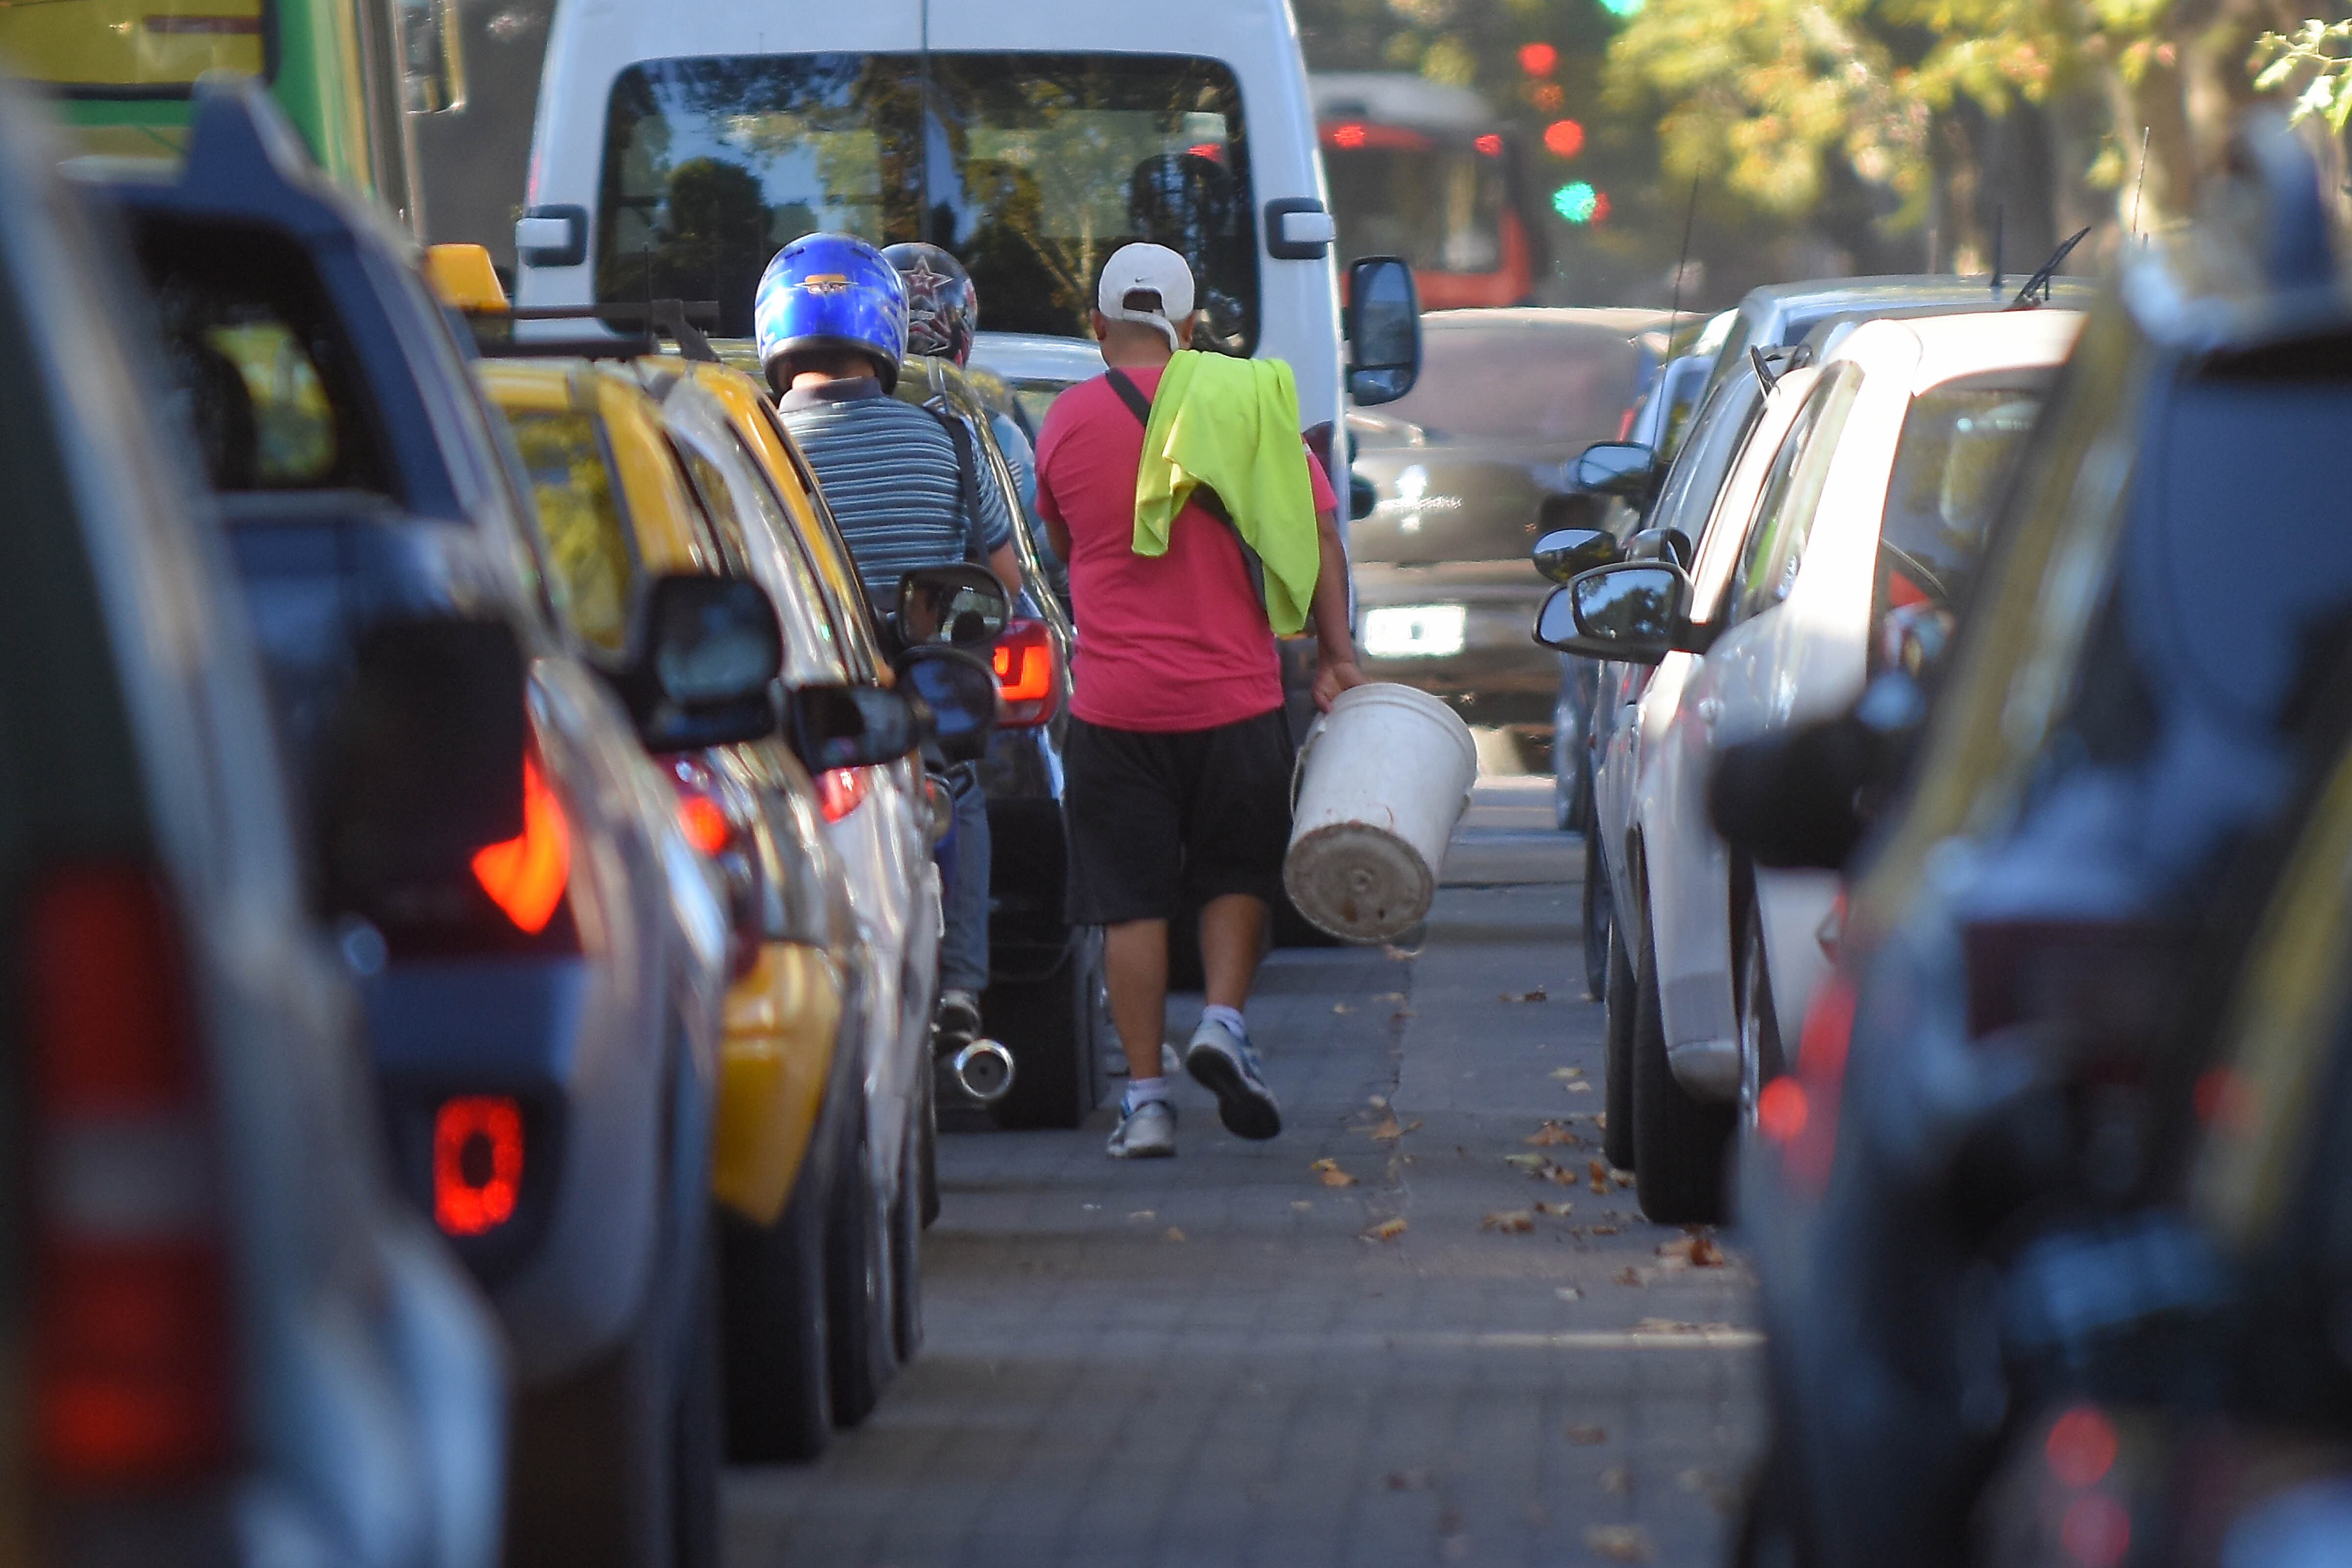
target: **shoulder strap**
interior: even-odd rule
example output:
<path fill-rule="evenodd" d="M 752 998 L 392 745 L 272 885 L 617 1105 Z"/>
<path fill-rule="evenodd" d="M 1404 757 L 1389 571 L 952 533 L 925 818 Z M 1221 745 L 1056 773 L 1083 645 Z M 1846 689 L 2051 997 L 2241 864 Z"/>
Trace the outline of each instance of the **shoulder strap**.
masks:
<path fill-rule="evenodd" d="M 940 403 L 928 401 L 921 405 L 941 424 L 954 450 L 958 472 L 958 500 L 969 539 L 976 541 L 985 536 L 978 507 L 979 487 L 976 455 L 970 432 L 961 418 Z"/>
<path fill-rule="evenodd" d="M 1149 428 L 1151 403 L 1122 369 L 1111 368 L 1107 373 L 1107 378 L 1114 391 L 1139 422 Z"/>
<path fill-rule="evenodd" d="M 1214 490 L 1204 486 L 1194 489 L 1193 500 L 1204 511 L 1232 531 L 1250 579 L 1262 607 L 1266 604 L 1264 562 L 1241 533 L 1223 500 Z M 1107 371 L 1106 378 L 1122 401 L 1148 432 L 1152 404 L 1123 370 L 1113 366 Z"/>

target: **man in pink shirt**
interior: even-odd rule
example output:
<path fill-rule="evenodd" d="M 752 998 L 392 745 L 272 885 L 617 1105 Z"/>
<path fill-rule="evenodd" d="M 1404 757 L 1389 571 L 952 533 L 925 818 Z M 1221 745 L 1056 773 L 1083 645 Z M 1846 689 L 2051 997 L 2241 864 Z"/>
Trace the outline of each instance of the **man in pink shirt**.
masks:
<path fill-rule="evenodd" d="M 1173 1155 L 1175 1125 L 1160 1063 L 1166 994 L 1168 923 L 1189 896 L 1199 900 L 1207 1005 L 1183 1058 L 1188 1072 L 1217 1096 L 1223 1124 L 1243 1138 L 1273 1138 L 1282 1122 L 1243 1018 L 1289 837 L 1292 755 L 1277 652 L 1250 554 L 1234 527 L 1195 500 L 1176 517 L 1164 555 L 1134 552 L 1136 485 L 1150 405 L 1162 371 L 1196 326 L 1193 279 L 1181 256 L 1160 246 L 1124 246 L 1106 262 L 1092 321 L 1109 374 L 1064 392 L 1049 412 L 1037 445 L 1037 510 L 1068 572 L 1078 633 L 1065 799 L 1070 853 L 1069 919 L 1105 926 L 1110 1003 L 1132 1074 L 1108 1150 L 1118 1159 Z M 1318 520 L 1320 563 L 1310 611 L 1321 654 L 1314 694 L 1320 707 L 1361 680 L 1348 620 L 1347 572 L 1331 486 L 1302 445 Z"/>

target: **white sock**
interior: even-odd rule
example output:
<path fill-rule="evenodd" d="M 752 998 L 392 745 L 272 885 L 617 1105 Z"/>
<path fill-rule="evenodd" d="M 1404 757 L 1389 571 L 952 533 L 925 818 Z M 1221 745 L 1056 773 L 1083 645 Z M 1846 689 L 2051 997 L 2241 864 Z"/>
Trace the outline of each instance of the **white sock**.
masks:
<path fill-rule="evenodd" d="M 1202 1020 L 1204 1024 L 1213 1022 L 1223 1025 L 1239 1039 L 1246 1042 L 1248 1037 L 1244 1016 L 1239 1009 L 1219 1004 L 1208 1004 L 1202 1008 Z"/>
<path fill-rule="evenodd" d="M 1167 1102 L 1170 1098 L 1166 1079 L 1162 1076 L 1148 1079 L 1130 1079 L 1124 1099 L 1125 1108 L 1130 1111 L 1152 1101 Z"/>

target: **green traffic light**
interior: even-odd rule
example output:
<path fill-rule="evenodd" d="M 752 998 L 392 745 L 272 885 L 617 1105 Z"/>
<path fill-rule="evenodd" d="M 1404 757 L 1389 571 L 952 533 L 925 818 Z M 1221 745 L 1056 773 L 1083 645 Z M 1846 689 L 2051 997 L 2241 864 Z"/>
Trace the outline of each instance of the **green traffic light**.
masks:
<path fill-rule="evenodd" d="M 1581 225 L 1592 221 L 1602 199 L 1594 187 L 1587 182 L 1576 181 L 1562 186 L 1553 194 L 1552 205 L 1560 216 L 1571 224 Z"/>
<path fill-rule="evenodd" d="M 1632 17 L 1643 8 L 1644 0 L 1598 0 L 1602 8 L 1612 16 L 1621 19 Z"/>

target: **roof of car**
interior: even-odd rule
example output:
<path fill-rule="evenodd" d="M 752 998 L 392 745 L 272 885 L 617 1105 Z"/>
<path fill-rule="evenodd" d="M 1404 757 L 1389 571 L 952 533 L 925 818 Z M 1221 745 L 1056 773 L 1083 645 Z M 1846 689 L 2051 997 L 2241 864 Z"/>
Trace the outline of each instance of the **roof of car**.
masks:
<path fill-rule="evenodd" d="M 1866 362 L 1880 346 L 1906 337 L 1917 346 L 1912 384 L 1916 393 L 1958 378 L 2006 369 L 2052 366 L 2065 360 L 2085 319 L 2080 310 L 2046 309 L 2028 311 L 1955 314 L 1879 321 L 1860 325 L 1823 363 Z"/>
<path fill-rule="evenodd" d="M 1649 308 L 1600 307 L 1502 307 L 1426 311 L 1422 318 L 1424 330 L 1439 331 L 1499 327 L 1599 329 L 1630 337 L 1666 325 L 1671 312 Z"/>

